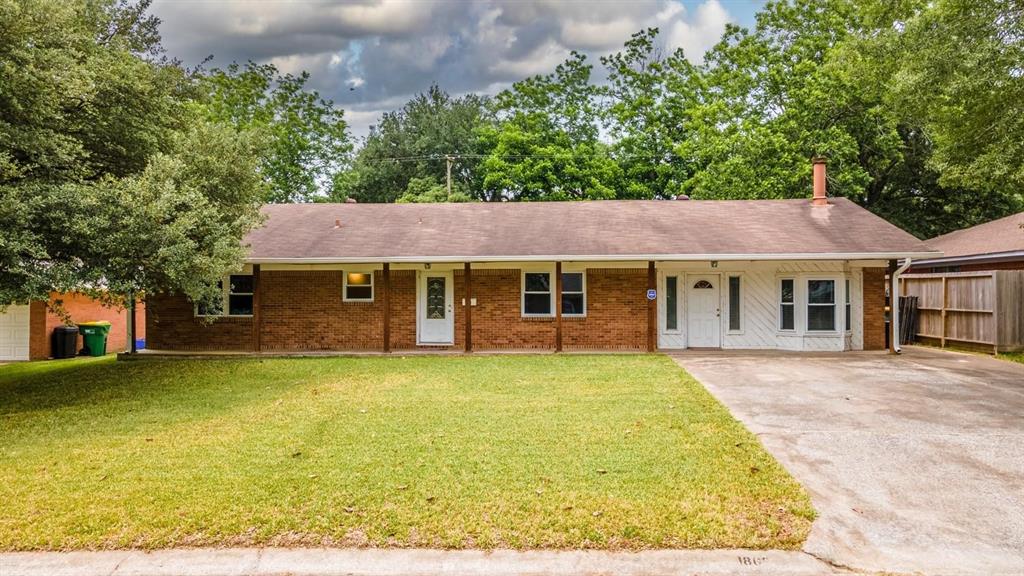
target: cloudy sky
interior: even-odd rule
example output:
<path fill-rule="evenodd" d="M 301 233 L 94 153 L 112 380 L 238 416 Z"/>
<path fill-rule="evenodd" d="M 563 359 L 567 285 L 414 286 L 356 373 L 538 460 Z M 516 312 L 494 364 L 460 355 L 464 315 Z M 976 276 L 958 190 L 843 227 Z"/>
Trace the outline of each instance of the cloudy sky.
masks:
<path fill-rule="evenodd" d="M 312 86 L 344 108 L 354 135 L 362 137 L 383 111 L 401 107 L 411 96 L 435 83 L 455 95 L 470 92 L 494 93 L 525 77 L 549 72 L 575 49 L 594 59 L 615 50 L 634 32 L 649 26 L 659 27 L 669 50 L 682 47 L 694 62 L 718 39 L 728 21 L 751 26 L 754 14 L 765 0 L 479 0 L 155 0 L 151 10 L 162 19 L 163 43 L 169 54 L 192 66 L 212 54 L 214 67 L 244 61 L 271 62 L 285 72 L 310 71 Z"/>

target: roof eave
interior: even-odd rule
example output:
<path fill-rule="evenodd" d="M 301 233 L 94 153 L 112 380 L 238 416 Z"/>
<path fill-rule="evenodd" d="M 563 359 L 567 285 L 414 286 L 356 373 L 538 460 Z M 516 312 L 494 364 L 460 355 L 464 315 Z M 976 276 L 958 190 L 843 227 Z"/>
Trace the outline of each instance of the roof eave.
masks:
<path fill-rule="evenodd" d="M 991 263 L 1018 260 L 1024 260 L 1024 250 L 1014 250 L 1012 251 L 978 254 L 921 259 L 914 262 L 915 265 L 947 265 L 959 263 Z"/>
<path fill-rule="evenodd" d="M 935 251 L 926 252 L 870 252 L 848 253 L 789 253 L 767 254 L 635 254 L 615 255 L 599 254 L 577 255 L 523 255 L 481 256 L 459 255 L 435 256 L 422 255 L 418 256 L 369 256 L 347 257 L 307 257 L 299 258 L 251 257 L 246 259 L 246 264 L 336 264 L 376 262 L 385 263 L 426 263 L 489 262 L 541 262 L 564 261 L 578 262 L 601 261 L 747 261 L 755 260 L 766 261 L 793 260 L 871 260 L 934 259 L 943 253 Z"/>

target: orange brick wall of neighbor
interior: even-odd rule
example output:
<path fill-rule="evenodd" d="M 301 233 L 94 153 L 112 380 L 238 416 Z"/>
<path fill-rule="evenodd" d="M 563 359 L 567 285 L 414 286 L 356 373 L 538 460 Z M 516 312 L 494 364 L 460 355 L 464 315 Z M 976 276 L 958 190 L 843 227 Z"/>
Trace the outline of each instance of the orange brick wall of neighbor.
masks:
<path fill-rule="evenodd" d="M 380 350 L 383 345 L 383 283 L 381 270 L 374 274 L 374 302 L 343 302 L 343 271 L 264 271 L 260 273 L 259 286 L 260 316 L 260 346 L 263 351 Z M 587 271 L 587 316 L 580 318 L 563 317 L 563 345 L 565 349 L 608 349 L 643 350 L 646 342 L 646 270 L 592 269 Z M 478 350 L 549 350 L 555 348 L 556 326 L 554 318 L 522 318 L 520 269 L 473 269 L 473 279 L 473 349 Z M 211 322 L 194 317 L 194 307 L 185 297 L 162 295 L 149 298 L 146 322 L 149 335 L 146 347 L 157 350 L 253 350 L 253 317 L 218 318 Z M 416 350 L 416 272 L 411 270 L 391 270 L 391 347 L 395 350 Z M 454 346 L 429 346 L 438 349 L 464 349 L 465 315 L 463 304 L 465 289 L 463 269 L 453 271 L 454 324 Z"/>
<path fill-rule="evenodd" d="M 126 350 L 129 346 L 127 325 L 128 311 L 122 308 L 104 306 L 99 302 L 82 294 L 72 293 L 52 293 L 50 303 L 60 302 L 73 323 L 92 321 L 109 321 L 111 325 L 107 345 L 107 352 L 117 352 Z M 54 329 L 65 324 L 64 320 L 48 308 L 46 303 L 39 301 L 33 301 L 30 307 L 30 359 L 47 359 L 51 353 L 51 336 Z M 145 338 L 145 305 L 140 302 L 136 308 L 136 338 Z M 82 339 L 79 335 L 78 350 L 82 348 Z"/>
<path fill-rule="evenodd" d="M 374 302 L 343 302 L 343 271 L 264 271 L 260 273 L 259 296 L 261 315 L 260 347 L 265 351 L 380 351 L 383 346 L 383 288 L 382 271 L 374 272 Z M 564 350 L 645 350 L 647 324 L 646 269 L 589 269 L 586 273 L 586 317 L 562 317 Z M 478 304 L 472 309 L 473 350 L 553 350 L 557 341 L 555 318 L 524 318 L 521 314 L 521 271 L 517 269 L 472 269 L 473 295 Z M 184 297 L 163 295 L 149 298 L 146 318 L 147 348 L 159 350 L 212 351 L 253 351 L 253 317 L 222 317 L 210 322 L 194 317 L 194 306 Z M 391 348 L 398 351 L 427 348 L 416 345 L 416 272 L 412 270 L 392 270 L 390 276 Z M 864 349 L 884 349 L 885 268 L 864 270 Z M 429 346 L 433 349 L 465 349 L 464 271 L 453 271 L 454 324 L 454 346 Z"/>

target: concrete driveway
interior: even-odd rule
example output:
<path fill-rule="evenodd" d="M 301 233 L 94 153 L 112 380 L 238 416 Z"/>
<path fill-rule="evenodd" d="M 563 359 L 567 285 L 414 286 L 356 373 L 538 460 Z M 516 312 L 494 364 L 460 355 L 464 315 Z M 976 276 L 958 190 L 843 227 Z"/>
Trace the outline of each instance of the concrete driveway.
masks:
<path fill-rule="evenodd" d="M 900 357 L 879 353 L 808 354 L 713 352 L 684 352 L 673 357 L 702 383 L 760 438 L 766 448 L 808 489 L 819 514 L 804 550 L 835 565 L 863 570 L 941 574 L 1024 574 L 1024 366 L 980 356 L 908 347 Z"/>

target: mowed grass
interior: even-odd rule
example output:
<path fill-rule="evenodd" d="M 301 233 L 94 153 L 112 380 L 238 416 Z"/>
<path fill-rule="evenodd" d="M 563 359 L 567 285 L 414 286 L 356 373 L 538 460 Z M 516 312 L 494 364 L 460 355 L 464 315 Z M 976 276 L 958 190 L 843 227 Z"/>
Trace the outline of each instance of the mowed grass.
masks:
<path fill-rule="evenodd" d="M 815 516 L 806 493 L 736 420 L 696 382 L 666 357 L 649 355 L 566 356 L 403 357 L 120 362 L 108 358 L 0 366 L 0 550 L 250 545 L 478 548 L 799 548 Z"/>

